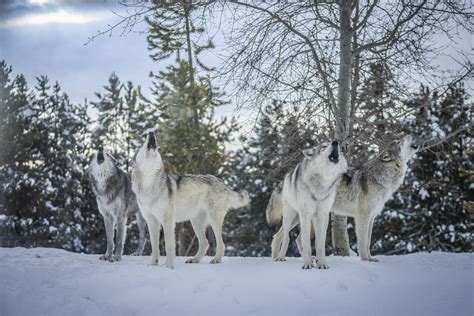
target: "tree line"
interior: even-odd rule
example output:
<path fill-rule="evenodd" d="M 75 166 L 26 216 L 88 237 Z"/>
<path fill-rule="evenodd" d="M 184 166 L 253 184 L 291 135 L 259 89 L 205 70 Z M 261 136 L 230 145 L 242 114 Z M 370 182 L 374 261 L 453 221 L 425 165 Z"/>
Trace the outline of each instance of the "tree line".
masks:
<path fill-rule="evenodd" d="M 151 98 L 144 97 L 140 88 L 129 82 L 124 83 L 114 73 L 93 101 L 73 105 L 57 83 L 51 89 L 47 77 L 38 77 L 35 88 L 30 90 L 21 74 L 11 79 L 11 68 L 2 62 L 2 110 L 5 114 L 2 130 L 2 147 L 8 148 L 2 156 L 2 228 L 8 231 L 1 244 L 41 245 L 49 243 L 77 251 L 96 252 L 102 245 L 102 228 L 87 184 L 82 177 L 91 153 L 98 144 L 104 144 L 116 157 L 121 167 L 128 171 L 144 130 L 156 128 L 167 169 L 176 173 L 209 173 L 219 176 L 236 188 L 247 188 L 253 197 L 251 208 L 230 213 L 225 230 L 227 253 L 233 255 L 267 255 L 272 231 L 264 222 L 264 209 L 273 188 L 301 157 L 301 149 L 332 137 L 342 140 L 351 166 L 360 164 L 374 156 L 378 149 L 401 133 L 409 131 L 420 137 L 442 138 L 451 132 L 461 129 L 449 142 L 417 155 L 403 187 L 389 204 L 374 231 L 374 247 L 382 253 L 397 253 L 421 250 L 467 250 L 466 241 L 470 238 L 468 218 L 472 208 L 472 146 L 468 129 L 472 116 L 472 107 L 462 82 L 472 71 L 472 65 L 466 55 L 458 76 L 448 78 L 431 67 L 429 61 L 432 55 L 441 52 L 442 46 L 433 45 L 436 34 L 443 33 L 454 39 L 460 29 L 473 30 L 466 3 L 417 1 L 391 2 L 343 0 L 337 1 L 248 3 L 238 1 L 194 3 L 187 1 L 146 1 L 130 5 L 132 12 L 119 23 L 96 35 L 106 34 L 123 25 L 125 33 L 142 20 L 148 25 L 147 39 L 150 56 L 154 61 L 170 64 L 163 72 L 149 74 L 152 79 Z M 203 54 L 214 48 L 211 23 L 227 19 L 230 32 L 224 32 L 226 50 L 230 53 L 218 70 L 203 63 Z M 236 106 L 253 110 L 257 117 L 252 133 L 241 133 L 239 124 L 233 118 L 217 120 L 213 111 L 230 100 L 237 100 Z M 330 250 L 337 254 L 348 254 L 353 224 L 344 217 L 333 216 Z M 451 83 L 433 91 L 421 85 L 417 94 L 408 85 L 414 81 L 413 75 L 441 75 Z M 188 253 L 196 243 L 189 224 L 179 224 L 177 230 L 179 256 Z M 213 84 L 216 74 L 232 87 L 230 96 L 226 96 Z M 61 244 L 61 238 L 50 236 L 64 232 L 77 238 L 67 238 L 69 245 Z M 239 136 L 241 148 L 229 150 L 229 141 Z M 92 110 L 98 114 L 92 119 L 89 115 Z M 36 233 L 26 233 L 34 225 Z M 72 183 L 65 187 L 66 178 Z"/>
<path fill-rule="evenodd" d="M 58 247 L 77 252 L 100 253 L 105 248 L 104 228 L 85 172 L 93 153 L 99 144 L 104 144 L 112 152 L 123 170 L 130 169 L 134 154 L 143 141 L 141 136 L 148 128 L 155 128 L 166 168 L 176 174 L 209 173 L 222 178 L 235 189 L 247 189 L 253 198 L 250 207 L 232 212 L 228 215 L 224 229 L 228 255 L 256 256 L 269 255 L 269 245 L 275 229 L 265 223 L 265 209 L 272 190 L 283 178 L 286 172 L 302 159 L 301 150 L 328 139 L 328 129 L 307 118 L 303 109 L 274 100 L 269 101 L 256 123 L 253 134 L 238 133 L 240 126 L 234 121 L 216 120 L 213 113 L 221 95 L 204 83 L 196 85 L 201 102 L 197 104 L 199 129 L 195 130 L 190 122 L 194 119 L 186 98 L 192 99 L 189 89 L 185 84 L 188 64 L 183 60 L 156 76 L 155 100 L 147 100 L 131 82 L 124 83 L 113 73 L 94 101 L 78 104 L 71 102 L 58 83 L 51 84 L 46 76 L 37 77 L 35 87 L 29 88 L 23 75 L 13 76 L 11 68 L 3 60 L 0 64 L 1 113 L 0 210 L 1 246 L 41 246 Z M 467 132 L 462 132 L 437 148 L 417 154 L 402 186 L 377 220 L 374 230 L 373 247 L 375 253 L 404 253 L 423 250 L 470 251 L 472 237 L 470 219 L 472 208 L 473 150 L 467 143 Z M 472 105 L 466 102 L 467 96 L 462 84 L 456 84 L 442 97 L 422 86 L 419 92 L 398 106 L 412 110 L 412 115 L 393 121 L 389 134 L 394 130 L 410 131 L 417 137 L 446 137 L 445 133 L 469 125 L 472 120 Z M 387 77 L 379 76 L 378 67 L 374 67 L 373 76 L 365 85 L 367 102 L 361 105 L 361 115 L 378 116 L 379 103 L 399 102 L 389 93 L 380 94 L 374 86 L 388 85 Z M 184 226 L 180 228 L 181 254 L 191 253 L 196 244 L 193 233 Z M 377 154 L 372 144 L 360 141 L 354 151 L 359 153 L 361 163 Z M 131 251 L 138 239 L 134 223 L 129 223 L 132 229 L 125 249 Z M 243 146 L 234 150 L 225 149 L 236 135 Z M 376 127 L 364 132 L 384 133 Z M 91 107 L 96 110 L 95 121 L 91 118 Z M 290 254 L 297 255 L 294 244 L 290 249 Z M 349 222 L 349 234 L 356 240 Z"/>

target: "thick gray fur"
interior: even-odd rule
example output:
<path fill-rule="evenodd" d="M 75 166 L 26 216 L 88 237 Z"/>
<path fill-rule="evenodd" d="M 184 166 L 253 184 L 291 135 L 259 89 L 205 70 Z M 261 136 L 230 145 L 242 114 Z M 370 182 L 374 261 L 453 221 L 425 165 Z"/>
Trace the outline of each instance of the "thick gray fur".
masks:
<path fill-rule="evenodd" d="M 146 232 L 146 222 L 140 212 L 135 195 L 131 188 L 131 182 L 130 175 L 127 174 L 118 167 L 113 157 L 109 153 L 104 153 L 104 160 L 101 164 L 97 162 L 97 154 L 94 155 L 89 167 L 88 174 L 97 203 L 99 211 L 103 217 L 106 231 L 107 243 L 107 249 L 105 254 L 99 258 L 112 262 L 121 260 L 126 236 L 126 225 L 127 219 L 135 214 L 139 231 L 139 240 L 138 249 L 132 254 L 141 256 L 146 242 L 145 236 Z M 117 232 L 114 244 L 115 228 Z"/>

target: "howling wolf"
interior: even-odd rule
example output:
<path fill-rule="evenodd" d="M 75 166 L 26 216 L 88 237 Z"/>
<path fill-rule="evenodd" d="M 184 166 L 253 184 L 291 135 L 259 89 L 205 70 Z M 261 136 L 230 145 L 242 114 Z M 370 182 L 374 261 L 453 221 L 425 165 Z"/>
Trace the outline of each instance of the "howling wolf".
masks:
<path fill-rule="evenodd" d="M 272 242 L 272 252 L 278 255 L 274 256 L 275 261 L 284 261 L 289 241 L 289 234 L 294 222 L 298 217 L 301 222 L 302 241 L 303 269 L 312 269 L 310 234 L 312 225 L 317 235 L 316 251 L 318 256 L 317 268 L 328 268 L 325 259 L 325 241 L 327 227 L 329 219 L 329 212 L 334 202 L 336 187 L 347 167 L 346 159 L 340 152 L 338 141 L 334 141 L 330 143 L 324 143 L 314 148 L 303 150 L 305 158 L 294 169 L 285 176 L 281 192 L 271 198 L 270 205 L 275 205 L 275 215 L 271 209 L 267 213 L 267 218 L 283 217 L 282 230 L 283 242 L 278 244 Z"/>
<path fill-rule="evenodd" d="M 249 194 L 245 191 L 238 193 L 231 190 L 219 179 L 210 175 L 175 176 L 165 172 L 162 159 L 157 147 L 155 134 L 149 131 L 146 141 L 138 152 L 132 173 L 132 187 L 136 195 L 140 209 L 148 225 L 152 247 L 152 265 L 158 265 L 160 251 L 159 246 L 160 230 L 163 225 L 166 251 L 166 267 L 173 268 L 175 253 L 175 223 L 190 220 L 199 242 L 199 248 L 195 256 L 188 259 L 185 263 L 198 263 L 206 253 L 208 245 L 205 233 L 208 224 L 212 227 L 216 240 L 216 256 L 210 263 L 220 263 L 224 254 L 224 245 L 222 237 L 222 229 L 225 215 L 229 209 L 236 209 L 246 206 L 250 201 Z"/>
<path fill-rule="evenodd" d="M 130 176 L 124 172 L 118 167 L 114 158 L 100 147 L 98 151 L 94 156 L 89 166 L 88 173 L 92 188 L 95 195 L 99 211 L 103 217 L 106 231 L 107 243 L 107 249 L 105 254 L 99 258 L 102 260 L 107 260 L 111 262 L 120 260 L 123 252 L 123 247 L 126 236 L 126 224 L 127 218 L 136 213 L 137 222 L 139 230 L 139 243 L 135 255 L 142 255 L 145 244 L 146 223 L 139 210 L 135 195 L 131 189 L 131 183 Z M 117 227 L 116 244 L 114 248 L 114 237 L 115 227 Z"/>
<path fill-rule="evenodd" d="M 413 141 L 411 136 L 407 135 L 399 142 L 392 142 L 380 155 L 357 168 L 352 168 L 344 174 L 336 189 L 336 196 L 331 211 L 335 214 L 354 217 L 360 259 L 366 261 L 378 261 L 370 254 L 370 248 L 372 229 L 375 217 L 382 212 L 385 203 L 400 186 L 403 182 L 409 161 L 419 148 Z M 281 195 L 278 191 L 274 191 L 267 208 L 267 222 L 276 224 L 281 218 Z M 278 251 L 285 234 L 284 230 L 281 228 L 273 237 L 272 248 L 272 256 L 278 259 Z M 301 240 L 302 236 L 298 236 L 297 242 L 298 248 L 302 251 Z M 299 220 L 295 218 L 291 224 L 290 229 L 298 224 Z M 316 230 L 317 239 L 320 235 Z M 317 260 L 322 257 L 317 255 Z"/>

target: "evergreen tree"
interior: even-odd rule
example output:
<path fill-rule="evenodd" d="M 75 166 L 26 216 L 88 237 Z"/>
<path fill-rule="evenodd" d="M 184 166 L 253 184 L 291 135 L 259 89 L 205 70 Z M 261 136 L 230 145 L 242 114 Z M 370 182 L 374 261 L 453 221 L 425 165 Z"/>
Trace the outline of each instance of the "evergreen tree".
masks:
<path fill-rule="evenodd" d="M 79 106 L 72 104 L 57 83 L 51 88 L 46 77 L 39 77 L 35 89 L 36 95 L 29 93 L 23 76 L 18 76 L 12 81 L 8 79 L 11 69 L 2 63 L 2 97 L 2 110 L 7 109 L 4 119 L 9 129 L 9 136 L 2 134 L 2 144 L 5 140 L 4 135 L 13 140 L 7 147 L 10 154 L 3 156 L 1 167 L 2 193 L 1 206 L 6 212 L 5 220 L 1 222 L 4 239 L 1 245 L 18 246 L 52 246 L 77 251 L 85 250 L 81 241 L 83 236 L 81 222 L 84 205 L 82 183 L 84 158 L 83 151 L 83 136 L 88 123 L 78 116 L 85 111 Z"/>
<path fill-rule="evenodd" d="M 472 189 L 470 185 L 468 170 L 473 170 L 473 154 L 471 145 L 465 141 L 468 132 L 464 132 L 451 139 L 444 145 L 436 150 L 427 150 L 418 153 L 415 158 L 405 180 L 405 184 L 378 222 L 374 227 L 375 245 L 380 252 L 391 253 L 404 253 L 418 251 L 467 251 L 471 250 L 472 232 L 469 212 L 465 207 L 472 198 Z M 444 138 L 448 133 L 463 127 L 467 127 L 472 120 L 472 105 L 466 104 L 466 94 L 463 85 L 451 86 L 449 91 L 444 97 L 440 97 L 435 93 L 431 94 L 428 89 L 422 87 L 421 93 L 406 105 L 415 110 L 415 116 L 405 121 L 408 127 L 415 136 L 423 138 Z"/>
<path fill-rule="evenodd" d="M 275 228 L 269 227 L 265 218 L 265 211 L 270 197 L 273 191 L 282 181 L 287 172 L 303 159 L 302 150 L 312 146 L 321 141 L 317 136 L 317 127 L 308 120 L 298 119 L 302 117 L 308 117 L 299 112 L 297 108 L 284 111 L 284 105 L 280 102 L 275 101 L 266 107 L 255 128 L 255 135 L 248 139 L 242 138 L 242 142 L 246 144 L 243 149 L 239 151 L 235 169 L 237 173 L 234 182 L 237 187 L 245 189 L 250 192 L 252 198 L 250 208 L 239 211 L 228 215 L 229 228 L 224 232 L 228 242 L 229 254 L 245 256 L 270 256 L 270 245 L 272 236 L 275 232 Z M 291 244 L 288 252 L 290 256 L 298 254 L 295 244 Z M 296 237 L 298 230 L 292 231 L 292 236 Z"/>
<path fill-rule="evenodd" d="M 225 177 L 231 173 L 229 153 L 225 151 L 225 145 L 232 139 L 232 135 L 238 128 L 237 124 L 232 120 L 228 123 L 227 119 L 217 120 L 214 114 L 214 109 L 226 102 L 221 99 L 223 95 L 216 88 L 212 87 L 208 79 L 204 77 L 199 77 L 194 85 L 189 85 L 189 64 L 185 61 L 178 61 L 176 65 L 172 65 L 155 77 L 155 87 L 152 92 L 155 98 L 150 107 L 158 109 L 159 119 L 156 123 L 157 137 L 167 171 L 177 174 L 211 174 L 220 177 Z M 178 253 L 183 256 L 192 249 L 185 245 L 189 245 L 189 240 L 194 240 L 194 236 L 189 226 L 181 226 L 178 230 Z M 196 119 L 199 124 L 195 125 Z"/>
<path fill-rule="evenodd" d="M 127 131 L 126 120 L 128 116 L 124 104 L 122 93 L 122 83 L 116 74 L 112 73 L 108 80 L 108 85 L 103 87 L 105 92 L 101 93 L 97 92 L 96 96 L 99 100 L 90 104 L 98 111 L 98 116 L 95 129 L 93 135 L 93 140 L 95 144 L 100 144 L 106 148 L 108 148 L 120 163 L 122 165 L 126 164 L 126 160 L 124 154 L 126 151 L 126 144 L 122 140 Z"/>
<path fill-rule="evenodd" d="M 25 117 L 32 101 L 32 96 L 28 89 L 25 78 L 21 75 L 11 78 L 12 68 L 3 61 L 0 61 L 0 109 L 1 113 L 0 120 L 1 153 L 0 168 L 0 207 L 2 214 L 0 220 L 0 240 L 2 246 L 9 246 L 28 245 L 27 235 L 33 220 L 27 216 L 26 212 L 35 210 L 34 202 L 41 196 L 41 188 L 36 186 L 33 180 L 29 178 L 27 173 L 30 168 L 30 160 L 35 158 L 30 150 L 34 140 L 30 137 L 35 135 L 25 135 L 24 131 L 29 131 L 29 123 Z"/>

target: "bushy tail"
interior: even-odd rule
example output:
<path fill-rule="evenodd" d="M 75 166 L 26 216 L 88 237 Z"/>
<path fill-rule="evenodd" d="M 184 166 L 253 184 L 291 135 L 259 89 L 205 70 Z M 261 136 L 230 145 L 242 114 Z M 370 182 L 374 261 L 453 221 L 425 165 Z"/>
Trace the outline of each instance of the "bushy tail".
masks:
<path fill-rule="evenodd" d="M 250 202 L 250 196 L 248 192 L 244 190 L 240 192 L 236 192 L 231 190 L 229 190 L 229 200 L 228 205 L 229 203 L 229 208 L 234 209 L 236 209 L 247 206 Z"/>
<path fill-rule="evenodd" d="M 273 225 L 277 224 L 281 221 L 282 217 L 283 205 L 282 200 L 281 191 L 277 189 L 275 189 L 272 194 L 266 209 L 266 219 L 268 224 Z"/>

